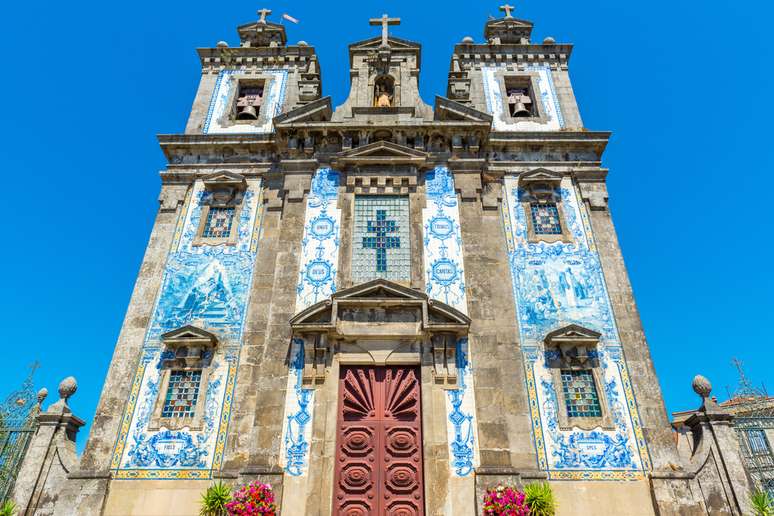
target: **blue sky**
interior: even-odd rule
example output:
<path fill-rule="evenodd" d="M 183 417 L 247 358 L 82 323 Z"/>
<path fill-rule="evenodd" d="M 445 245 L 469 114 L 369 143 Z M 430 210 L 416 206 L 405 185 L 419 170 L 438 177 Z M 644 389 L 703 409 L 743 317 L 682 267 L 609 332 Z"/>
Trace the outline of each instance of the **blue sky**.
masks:
<path fill-rule="evenodd" d="M 774 52 L 767 33 L 773 9 L 765 2 L 669 1 L 535 1 L 518 3 L 515 15 L 535 22 L 534 41 L 550 36 L 576 44 L 569 69 L 586 128 L 614 132 L 603 163 L 609 168 L 610 205 L 669 411 L 693 408 L 699 403 L 689 384 L 696 372 L 710 377 L 720 398 L 737 380 L 731 357 L 743 359 L 749 377 L 773 391 L 771 338 L 768 331 L 774 286 L 770 222 L 772 151 L 770 136 L 774 79 L 770 66 Z M 243 1 L 207 2 L 186 1 L 111 3 L 14 2 L 5 6 L 0 25 L 5 47 L 0 155 L 5 183 L 0 310 L 6 369 L 0 381 L 0 396 L 18 387 L 29 363 L 41 361 L 35 384 L 54 393 L 60 378 L 75 374 L 81 387 L 71 403 L 77 416 L 92 418 L 157 208 L 158 173 L 165 165 L 155 134 L 182 132 L 199 80 L 199 65 L 194 47 L 211 46 L 222 39 L 237 45 L 235 26 L 255 19 L 259 5 Z M 421 93 L 427 103 L 446 91 L 446 77 L 453 45 L 468 34 L 480 42 L 487 15 L 498 15 L 497 2 L 327 2 L 303 1 L 267 3 L 275 22 L 284 11 L 301 20 L 299 25 L 288 24 L 288 41 L 306 40 L 318 50 L 325 92 L 339 105 L 348 93 L 347 44 L 379 33 L 367 20 L 386 12 L 403 20 L 393 34 L 423 44 Z"/>

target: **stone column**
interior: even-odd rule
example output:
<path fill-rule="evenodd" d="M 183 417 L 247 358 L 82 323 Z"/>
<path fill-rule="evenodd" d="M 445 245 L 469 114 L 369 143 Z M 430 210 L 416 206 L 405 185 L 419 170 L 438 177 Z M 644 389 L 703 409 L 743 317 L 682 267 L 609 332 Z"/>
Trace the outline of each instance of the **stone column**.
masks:
<path fill-rule="evenodd" d="M 59 384 L 60 399 L 37 417 L 38 426 L 30 442 L 17 477 L 11 497 L 18 507 L 18 515 L 44 515 L 53 514 L 59 492 L 69 473 L 78 463 L 75 445 L 76 435 L 85 422 L 73 414 L 66 400 L 75 393 L 77 386 L 75 378 L 69 376 Z M 46 388 L 38 392 L 38 400 L 41 405 L 47 394 Z"/>

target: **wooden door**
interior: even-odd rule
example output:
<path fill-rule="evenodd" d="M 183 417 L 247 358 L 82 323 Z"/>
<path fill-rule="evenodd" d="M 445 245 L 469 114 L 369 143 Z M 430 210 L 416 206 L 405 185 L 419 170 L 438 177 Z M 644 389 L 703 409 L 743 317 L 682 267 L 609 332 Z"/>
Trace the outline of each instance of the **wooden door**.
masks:
<path fill-rule="evenodd" d="M 337 515 L 356 516 L 374 515 L 411 516 L 424 515 L 422 455 L 421 412 L 419 369 L 415 367 L 385 367 L 353 366 L 341 368 L 339 391 L 337 449 L 334 485 L 333 513 Z"/>

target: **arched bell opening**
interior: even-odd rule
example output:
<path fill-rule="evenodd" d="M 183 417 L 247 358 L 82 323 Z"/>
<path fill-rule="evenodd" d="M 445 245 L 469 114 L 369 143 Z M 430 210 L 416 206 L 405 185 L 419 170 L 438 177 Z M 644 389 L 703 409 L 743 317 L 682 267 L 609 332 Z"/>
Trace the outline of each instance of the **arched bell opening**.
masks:
<path fill-rule="evenodd" d="M 258 120 L 263 100 L 264 89 L 262 84 L 249 84 L 240 84 L 239 88 L 239 92 L 236 105 L 236 119 L 245 121 Z"/>

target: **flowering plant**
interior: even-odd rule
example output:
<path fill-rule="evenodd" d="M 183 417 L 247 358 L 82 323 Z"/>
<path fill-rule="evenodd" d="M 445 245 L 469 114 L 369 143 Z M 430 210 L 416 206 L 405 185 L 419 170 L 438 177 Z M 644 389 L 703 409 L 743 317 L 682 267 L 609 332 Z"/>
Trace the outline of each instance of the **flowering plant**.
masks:
<path fill-rule="evenodd" d="M 483 514 L 487 516 L 528 516 L 530 511 L 525 501 L 525 494 L 522 492 L 509 487 L 498 485 L 495 489 L 488 489 L 484 497 Z"/>
<path fill-rule="evenodd" d="M 232 494 L 231 501 L 227 502 L 225 506 L 230 516 L 276 516 L 276 506 L 273 492 L 270 485 L 261 483 L 257 481 L 254 481 L 241 487 Z"/>

